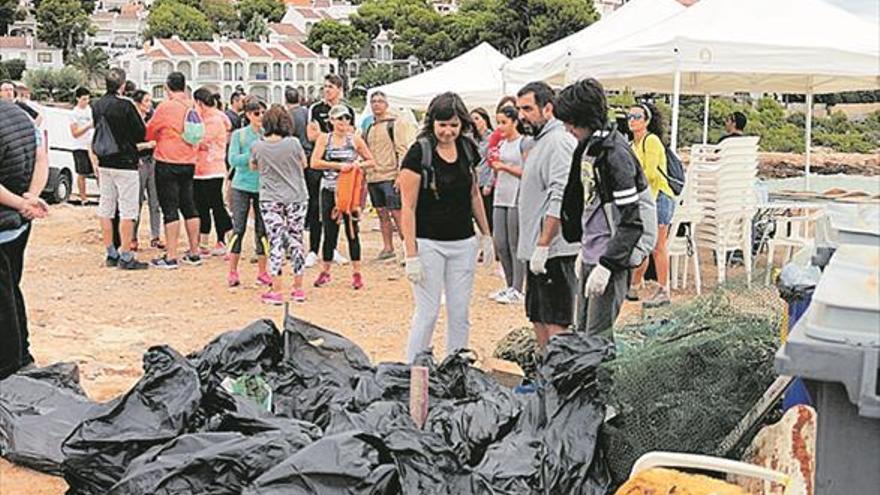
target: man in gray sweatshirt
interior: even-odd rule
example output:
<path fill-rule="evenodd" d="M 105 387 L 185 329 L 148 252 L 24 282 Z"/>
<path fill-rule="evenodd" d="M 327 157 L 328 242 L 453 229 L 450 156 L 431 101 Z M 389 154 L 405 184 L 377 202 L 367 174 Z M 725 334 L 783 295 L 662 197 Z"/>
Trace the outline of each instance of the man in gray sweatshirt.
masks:
<path fill-rule="evenodd" d="M 539 346 L 543 350 L 552 335 L 566 330 L 572 324 L 577 286 L 575 271 L 575 259 L 580 248 L 579 244 L 566 242 L 560 234 L 560 223 L 562 200 L 569 173 L 571 158 L 577 142 L 565 129 L 562 122 L 553 117 L 554 92 L 545 82 L 532 82 L 518 91 L 517 104 L 521 119 L 534 137 L 534 144 L 525 162 L 518 201 L 520 235 L 517 250 L 517 258 L 528 263 L 526 299 L 526 315 L 533 324 Z"/>

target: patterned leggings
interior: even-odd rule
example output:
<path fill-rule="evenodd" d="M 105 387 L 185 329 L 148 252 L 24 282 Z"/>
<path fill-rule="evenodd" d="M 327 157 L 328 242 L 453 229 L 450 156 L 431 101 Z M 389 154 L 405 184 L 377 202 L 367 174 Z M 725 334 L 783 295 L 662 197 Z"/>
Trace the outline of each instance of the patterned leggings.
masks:
<path fill-rule="evenodd" d="M 289 253 L 294 275 L 302 275 L 304 271 L 305 257 L 303 242 L 303 235 L 305 218 L 307 211 L 307 203 L 303 202 L 295 203 L 288 203 L 261 201 L 260 208 L 269 240 L 269 272 L 273 277 L 280 275 L 285 258 Z"/>

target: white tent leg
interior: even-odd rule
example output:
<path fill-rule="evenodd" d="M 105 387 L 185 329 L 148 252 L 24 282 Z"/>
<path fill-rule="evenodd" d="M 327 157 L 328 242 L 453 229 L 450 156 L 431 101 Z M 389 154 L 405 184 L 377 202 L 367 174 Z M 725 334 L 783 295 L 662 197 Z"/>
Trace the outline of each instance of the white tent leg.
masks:
<path fill-rule="evenodd" d="M 806 93 L 805 126 L 805 190 L 809 190 L 810 186 L 811 156 L 812 112 L 813 94 L 811 90 Z"/>
<path fill-rule="evenodd" d="M 681 86 L 681 73 L 677 66 L 674 75 L 673 101 L 672 108 L 671 124 L 670 143 L 670 149 L 677 152 L 679 120 L 679 105 Z"/>
<path fill-rule="evenodd" d="M 706 145 L 708 142 L 709 113 L 710 101 L 710 95 L 706 94 L 704 98 L 704 114 L 703 127 L 702 144 Z"/>

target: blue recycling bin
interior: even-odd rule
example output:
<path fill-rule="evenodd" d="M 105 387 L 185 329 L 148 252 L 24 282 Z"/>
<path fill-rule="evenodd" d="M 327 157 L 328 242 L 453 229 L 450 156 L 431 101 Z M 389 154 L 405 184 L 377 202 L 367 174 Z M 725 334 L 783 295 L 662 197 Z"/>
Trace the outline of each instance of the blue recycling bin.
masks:
<path fill-rule="evenodd" d="M 779 288 L 780 295 L 786 302 L 788 306 L 788 333 L 790 334 L 795 325 L 798 321 L 806 312 L 810 305 L 815 286 L 805 286 L 787 287 L 781 284 Z M 795 377 L 783 396 L 783 412 L 798 405 L 805 405 L 812 406 L 812 400 L 808 391 L 802 379 Z"/>

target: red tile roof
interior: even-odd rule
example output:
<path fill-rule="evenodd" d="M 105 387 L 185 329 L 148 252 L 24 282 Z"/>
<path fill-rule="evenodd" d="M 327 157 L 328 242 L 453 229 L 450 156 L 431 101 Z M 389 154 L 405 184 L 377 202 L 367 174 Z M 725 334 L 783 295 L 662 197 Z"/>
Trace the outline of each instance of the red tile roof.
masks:
<path fill-rule="evenodd" d="M 314 0 L 313 5 L 316 8 L 327 8 L 331 7 L 331 2 L 328 0 Z"/>
<path fill-rule="evenodd" d="M 311 19 L 320 19 L 323 17 L 319 13 L 309 8 L 295 8 L 304 18 Z"/>
<path fill-rule="evenodd" d="M 283 47 L 293 54 L 298 58 L 317 58 L 317 54 L 298 42 L 288 41 L 279 43 Z"/>
<path fill-rule="evenodd" d="M 227 46 L 221 46 L 221 54 L 224 59 L 229 59 L 231 58 L 236 59 L 240 59 L 242 58 L 237 51 Z"/>
<path fill-rule="evenodd" d="M 269 23 L 269 28 L 277 33 L 278 35 L 292 37 L 303 37 L 306 35 L 295 26 L 291 24 L 281 23 Z"/>
<path fill-rule="evenodd" d="M 43 42 L 38 41 L 32 37 L 18 36 L 0 36 L 0 48 L 23 49 L 29 49 L 33 48 L 38 49 L 52 49 L 49 45 Z"/>
<path fill-rule="evenodd" d="M 213 57 L 220 56 L 220 53 L 211 46 L 208 42 L 200 41 L 193 41 L 188 43 L 189 47 L 198 55 L 203 56 L 211 56 Z"/>
<path fill-rule="evenodd" d="M 311 5 L 311 0 L 284 0 L 285 5 L 300 6 L 306 6 L 306 7 Z"/>
<path fill-rule="evenodd" d="M 165 58 L 166 56 L 164 52 L 162 50 L 158 49 L 154 49 L 147 52 L 147 56 L 151 57 L 152 58 Z"/>
<path fill-rule="evenodd" d="M 268 51 L 271 53 L 274 60 L 282 60 L 287 61 L 292 60 L 291 57 L 284 53 L 283 51 L 276 47 L 268 47 Z"/>
<path fill-rule="evenodd" d="M 241 40 L 237 40 L 233 42 L 238 45 L 249 57 L 269 57 L 270 55 L 258 45 L 252 42 Z"/>
<path fill-rule="evenodd" d="M 172 56 L 191 56 L 192 54 L 181 41 L 173 39 L 168 38 L 164 39 L 157 40 L 157 43 L 162 44 Z"/>

